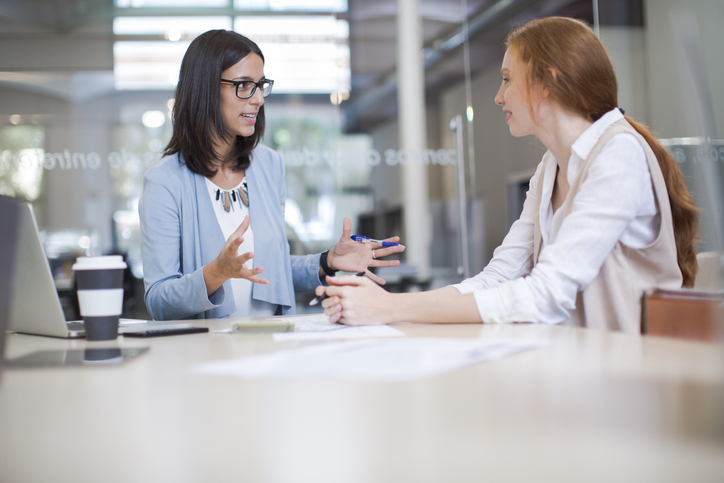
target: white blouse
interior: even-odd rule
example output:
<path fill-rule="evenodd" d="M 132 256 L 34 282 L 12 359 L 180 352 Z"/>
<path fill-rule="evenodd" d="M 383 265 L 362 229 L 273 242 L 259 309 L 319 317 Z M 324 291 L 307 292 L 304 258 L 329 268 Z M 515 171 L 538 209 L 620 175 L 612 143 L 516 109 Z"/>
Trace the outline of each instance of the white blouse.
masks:
<path fill-rule="evenodd" d="M 462 293 L 473 293 L 482 321 L 491 323 L 526 322 L 558 323 L 568 319 L 570 310 L 575 308 L 576 297 L 597 275 L 605 259 L 618 241 L 632 247 L 646 246 L 655 240 L 660 226 L 660 217 L 654 195 L 652 182 L 644 150 L 633 135 L 625 133 L 615 136 L 606 144 L 592 164 L 587 177 L 574 200 L 572 212 L 564 219 L 562 209 L 553 214 L 551 201 L 557 165 L 551 154 L 544 173 L 541 162 L 531 180 L 521 216 L 512 226 L 501 246 L 495 250 L 493 258 L 481 273 L 454 286 Z M 567 175 L 568 182 L 572 184 L 587 156 L 608 127 L 624 117 L 618 109 L 614 109 L 592 124 L 572 145 Z M 537 265 L 533 269 L 533 237 L 535 216 L 539 216 L 542 235 L 542 247 Z M 539 176 L 544 176 L 542 192 L 536 193 Z M 540 195 L 540 211 L 536 213 L 537 200 Z"/>
<path fill-rule="evenodd" d="M 217 190 L 230 191 L 221 189 L 206 177 L 206 183 L 212 202 L 215 214 L 226 241 L 235 232 L 249 213 L 249 208 L 243 204 L 238 195 L 236 201 L 231 201 L 230 212 L 225 212 L 223 205 L 223 195 L 217 201 Z M 275 306 L 267 302 L 259 301 L 252 298 L 252 292 L 253 282 L 245 279 L 230 279 L 236 310 L 230 317 L 270 316 L 275 314 Z M 241 254 L 254 251 L 254 238 L 251 224 L 243 236 L 244 240 L 237 251 Z M 245 263 L 248 268 L 254 268 L 254 258 Z M 241 183 L 233 189 L 241 190 Z"/>

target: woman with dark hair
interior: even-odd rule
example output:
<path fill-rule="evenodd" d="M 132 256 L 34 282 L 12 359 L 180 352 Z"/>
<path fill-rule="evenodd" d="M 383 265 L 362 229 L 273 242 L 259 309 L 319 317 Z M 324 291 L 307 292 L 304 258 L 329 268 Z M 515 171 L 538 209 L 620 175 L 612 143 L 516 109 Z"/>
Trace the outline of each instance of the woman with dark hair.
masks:
<path fill-rule="evenodd" d="M 214 29 L 199 36 L 190 45 L 182 61 L 173 111 L 173 134 L 160 163 L 146 172 L 143 193 L 139 204 L 146 305 L 151 316 L 157 320 L 291 314 L 295 311 L 294 291 L 311 291 L 322 282 L 322 278 L 339 270 L 354 272 L 365 271 L 369 278 L 385 283 L 366 268 L 397 265 L 400 261 L 382 261 L 377 258 L 405 250 L 402 246 L 383 248 L 376 244 L 358 243 L 350 239 L 351 221 L 345 217 L 342 238 L 332 249 L 319 255 L 290 256 L 284 217 L 285 194 L 284 165 L 280 155 L 259 143 L 264 131 L 264 98 L 271 93 L 273 81 L 264 76 L 264 55 L 254 42 L 236 32 Z M 386 241 L 398 242 L 398 236 Z"/>
<path fill-rule="evenodd" d="M 501 72 L 504 80 L 494 101 L 503 108 L 512 136 L 535 135 L 548 149 L 529 184 L 523 211 L 483 272 L 461 283 L 427 293 L 392 294 L 355 277 L 329 277 L 330 286 L 316 289 L 318 294 L 326 291 L 325 312 L 332 320 L 350 324 L 386 323 L 403 320 L 417 322 L 545 322 L 640 333 L 641 298 L 644 291 L 653 287 L 676 288 L 693 285 L 697 269 L 695 245 L 698 235 L 698 212 L 675 160 L 645 127 L 623 114 L 617 103 L 617 83 L 612 65 L 604 46 L 587 25 L 574 19 L 556 17 L 532 20 L 509 35 Z"/>

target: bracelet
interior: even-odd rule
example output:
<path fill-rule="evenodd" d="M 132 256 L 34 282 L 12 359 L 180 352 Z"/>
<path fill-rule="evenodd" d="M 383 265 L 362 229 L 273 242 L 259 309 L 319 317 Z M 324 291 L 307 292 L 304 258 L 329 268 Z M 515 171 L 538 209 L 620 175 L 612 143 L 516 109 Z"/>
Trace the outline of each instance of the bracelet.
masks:
<path fill-rule="evenodd" d="M 326 251 L 321 253 L 320 260 L 320 265 L 325 274 L 329 276 L 335 276 L 335 275 L 338 270 L 333 270 L 335 269 L 330 268 L 327 262 L 328 251 Z"/>

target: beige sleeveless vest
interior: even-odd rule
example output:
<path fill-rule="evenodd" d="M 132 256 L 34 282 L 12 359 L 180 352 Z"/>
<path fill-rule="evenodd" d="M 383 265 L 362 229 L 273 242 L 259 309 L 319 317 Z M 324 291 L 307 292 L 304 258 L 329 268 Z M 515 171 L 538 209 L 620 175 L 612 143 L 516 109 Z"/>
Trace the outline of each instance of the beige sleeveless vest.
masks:
<path fill-rule="evenodd" d="M 612 124 L 604 133 L 585 160 L 577 177 L 572 184 L 561 209 L 565 218 L 572 210 L 573 200 L 587 176 L 591 165 L 607 142 L 618 133 L 629 133 L 635 136 L 645 151 L 653 183 L 654 192 L 661 218 L 660 231 L 655 241 L 650 245 L 640 248 L 628 247 L 619 240 L 604 262 L 596 278 L 582 291 L 577 294 L 576 308 L 570 312 L 570 317 L 563 325 L 580 326 L 603 330 L 618 330 L 629 333 L 641 333 L 641 302 L 644 291 L 656 287 L 672 289 L 681 287 L 683 279 L 678 265 L 671 210 L 665 182 L 655 155 L 643 137 L 624 119 Z M 540 217 L 536 215 L 534 230 L 534 264 L 537 263 L 541 245 Z M 538 194 L 542 189 L 543 175 L 538 182 Z M 547 154 L 545 162 L 550 158 Z"/>

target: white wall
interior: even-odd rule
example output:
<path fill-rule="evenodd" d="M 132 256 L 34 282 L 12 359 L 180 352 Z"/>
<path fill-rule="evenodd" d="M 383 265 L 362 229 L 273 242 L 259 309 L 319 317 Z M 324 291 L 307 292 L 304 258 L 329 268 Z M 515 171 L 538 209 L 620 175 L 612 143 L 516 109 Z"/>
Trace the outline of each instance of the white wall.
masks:
<path fill-rule="evenodd" d="M 715 119 L 714 130 L 718 139 L 724 137 L 724 58 L 721 53 L 724 42 L 724 1 L 720 0 L 648 0 L 645 4 L 646 27 L 645 32 L 645 41 L 648 88 L 647 93 L 651 125 L 661 138 L 701 136 L 701 127 L 697 125 L 695 107 L 691 97 L 693 93 L 684 81 L 689 76 L 688 67 L 681 57 L 674 28 L 674 20 L 682 26 L 687 14 L 691 14 L 699 30 L 690 32 L 701 41 L 710 99 Z"/>
<path fill-rule="evenodd" d="M 619 106 L 625 110 L 626 114 L 645 123 L 649 123 L 650 115 L 648 107 L 648 83 L 646 47 L 646 30 L 642 27 L 602 26 L 600 30 L 600 37 L 611 58 L 618 81 L 618 96 Z"/>

